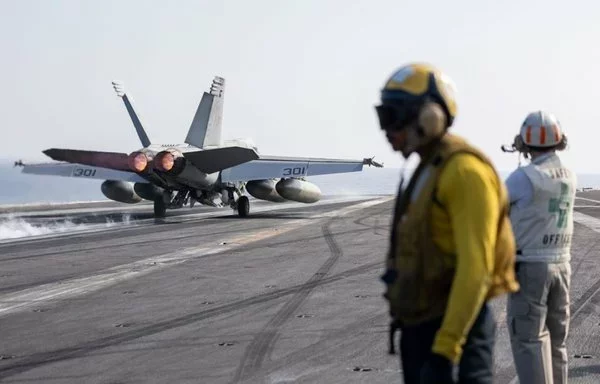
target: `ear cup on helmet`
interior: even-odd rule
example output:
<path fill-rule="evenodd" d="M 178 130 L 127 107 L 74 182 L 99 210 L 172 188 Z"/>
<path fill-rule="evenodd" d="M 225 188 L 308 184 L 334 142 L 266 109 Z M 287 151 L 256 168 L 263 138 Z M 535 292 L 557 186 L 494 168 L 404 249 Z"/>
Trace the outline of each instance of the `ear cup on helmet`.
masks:
<path fill-rule="evenodd" d="M 419 126 L 423 136 L 427 138 L 432 138 L 441 136 L 444 132 L 447 126 L 447 120 L 445 111 L 438 103 L 432 102 L 426 102 L 420 110 L 418 118 L 418 126 Z"/>
<path fill-rule="evenodd" d="M 524 142 L 523 139 L 520 134 L 517 134 L 514 139 L 513 146 L 518 152 L 522 152 L 523 153 L 527 152 L 527 147 Z"/>
<path fill-rule="evenodd" d="M 568 146 L 568 141 L 567 137 L 563 132 L 561 140 L 557 146 L 556 145 L 556 150 L 557 150 L 561 151 L 566 149 Z"/>

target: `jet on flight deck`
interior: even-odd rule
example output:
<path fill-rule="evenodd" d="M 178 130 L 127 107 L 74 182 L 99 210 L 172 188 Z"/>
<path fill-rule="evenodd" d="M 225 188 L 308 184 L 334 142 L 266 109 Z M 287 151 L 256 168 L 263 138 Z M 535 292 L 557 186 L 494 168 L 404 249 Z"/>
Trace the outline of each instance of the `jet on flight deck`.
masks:
<path fill-rule="evenodd" d="M 195 202 L 205 205 L 220 207 L 229 205 L 242 218 L 249 214 L 249 200 L 245 192 L 258 199 L 274 202 L 294 201 L 312 204 L 320 199 L 322 191 L 315 185 L 305 180 L 306 176 L 363 171 L 363 165 L 383 167 L 370 157 L 360 160 L 269 156 L 261 155 L 250 139 L 221 140 L 225 79 L 215 76 L 208 92 L 204 92 L 186 137 L 185 144 L 170 145 L 152 144 L 133 105 L 133 101 L 120 82 L 112 82 L 117 95 L 122 98 L 143 147 L 129 154 L 123 153 L 51 148 L 42 152 L 57 162 L 32 164 L 14 163 L 23 167 L 22 173 L 106 180 L 101 185 L 101 191 L 107 198 L 119 202 L 132 204 L 147 200 L 153 201 L 155 217 L 165 217 L 167 209 L 180 208 L 189 204 L 192 208 Z"/>

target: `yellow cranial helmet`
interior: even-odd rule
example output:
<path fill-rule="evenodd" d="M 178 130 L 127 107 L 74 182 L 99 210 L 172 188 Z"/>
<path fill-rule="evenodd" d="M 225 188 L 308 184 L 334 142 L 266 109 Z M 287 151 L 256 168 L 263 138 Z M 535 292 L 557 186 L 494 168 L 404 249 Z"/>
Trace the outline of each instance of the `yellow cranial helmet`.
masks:
<path fill-rule="evenodd" d="M 428 134 L 435 134 L 441 127 L 442 131 L 451 126 L 457 113 L 456 89 L 452 80 L 446 75 L 432 65 L 423 63 L 411 63 L 396 70 L 386 82 L 381 92 L 381 105 L 376 107 L 382 129 L 401 129 L 411 122 L 419 120 L 425 106 L 432 103 L 441 107 L 445 118 L 440 127 L 432 127 L 435 132 L 424 132 Z M 424 127 L 426 131 L 428 127 Z"/>

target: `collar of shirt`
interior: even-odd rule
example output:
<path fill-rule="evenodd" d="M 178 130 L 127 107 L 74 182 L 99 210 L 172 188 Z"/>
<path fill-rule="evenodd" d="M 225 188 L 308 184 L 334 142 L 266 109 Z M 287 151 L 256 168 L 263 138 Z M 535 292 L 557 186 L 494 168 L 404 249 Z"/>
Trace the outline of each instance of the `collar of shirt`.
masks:
<path fill-rule="evenodd" d="M 556 155 L 554 151 L 541 155 L 534 160 L 532 160 L 532 163 L 540 165 L 539 164 Z"/>

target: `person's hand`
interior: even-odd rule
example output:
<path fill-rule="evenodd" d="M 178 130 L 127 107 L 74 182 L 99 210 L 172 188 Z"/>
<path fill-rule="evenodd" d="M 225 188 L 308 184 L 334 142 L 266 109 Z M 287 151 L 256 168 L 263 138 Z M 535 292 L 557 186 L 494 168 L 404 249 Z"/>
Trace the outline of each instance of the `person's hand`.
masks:
<path fill-rule="evenodd" d="M 421 370 L 420 381 L 421 384 L 454 384 L 455 382 L 452 375 L 453 371 L 453 365 L 451 361 L 445 357 L 436 353 L 432 353 L 423 366 Z"/>

